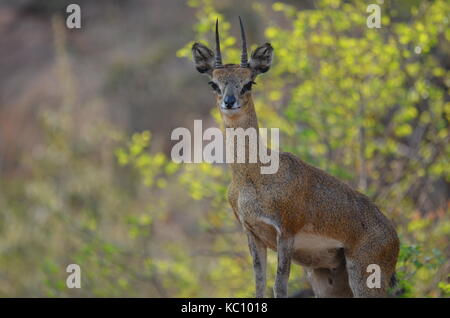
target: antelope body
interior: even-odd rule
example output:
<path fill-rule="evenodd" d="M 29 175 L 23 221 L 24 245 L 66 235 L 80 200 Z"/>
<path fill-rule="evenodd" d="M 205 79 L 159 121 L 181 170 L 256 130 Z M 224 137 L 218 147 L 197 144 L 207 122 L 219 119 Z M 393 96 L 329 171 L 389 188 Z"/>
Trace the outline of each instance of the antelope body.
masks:
<path fill-rule="evenodd" d="M 393 278 L 399 250 L 399 241 L 393 225 L 368 198 L 327 173 L 304 162 L 290 153 L 279 153 L 279 170 L 273 174 L 260 174 L 261 163 L 231 163 L 232 179 L 228 192 L 228 198 L 235 215 L 242 225 L 247 236 L 249 248 L 253 259 L 257 297 L 264 297 L 266 286 L 266 252 L 268 247 L 277 252 L 278 261 L 274 292 L 275 297 L 287 297 L 287 286 L 292 260 L 304 267 L 316 297 L 384 297 Z M 255 128 L 258 132 L 258 122 L 251 95 L 251 88 L 256 76 L 269 70 L 272 60 L 273 49 L 269 42 L 257 48 L 251 55 L 250 61 L 247 61 L 245 34 L 240 20 L 243 47 L 240 65 L 232 64 L 222 65 L 217 21 L 216 26 L 216 52 L 199 43 L 195 43 L 192 48 L 195 65 L 198 71 L 209 75 L 212 87 L 216 92 L 216 100 L 225 128 Z M 380 285 L 371 289 L 366 282 L 370 274 L 367 270 L 372 263 L 380 267 Z M 252 151 L 247 146 L 246 152 Z"/>

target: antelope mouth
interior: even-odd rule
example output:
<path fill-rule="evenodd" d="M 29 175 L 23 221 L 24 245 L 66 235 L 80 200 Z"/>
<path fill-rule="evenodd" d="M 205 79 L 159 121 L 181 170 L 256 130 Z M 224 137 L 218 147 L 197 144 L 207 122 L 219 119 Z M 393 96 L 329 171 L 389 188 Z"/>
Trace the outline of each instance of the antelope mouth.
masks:
<path fill-rule="evenodd" d="M 229 108 L 221 107 L 221 111 L 225 114 L 234 114 L 238 113 L 241 109 L 241 106 L 236 106 L 238 107 Z"/>

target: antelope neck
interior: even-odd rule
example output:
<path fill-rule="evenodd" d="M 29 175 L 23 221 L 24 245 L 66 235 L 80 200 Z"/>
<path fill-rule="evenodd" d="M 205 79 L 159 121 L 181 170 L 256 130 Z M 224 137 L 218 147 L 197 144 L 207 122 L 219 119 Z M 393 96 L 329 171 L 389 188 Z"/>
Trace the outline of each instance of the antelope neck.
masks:
<path fill-rule="evenodd" d="M 245 130 L 249 128 L 255 128 L 257 139 L 257 144 L 252 146 L 246 139 L 245 146 L 245 163 L 236 163 L 238 147 L 234 146 L 234 163 L 229 164 L 232 170 L 233 178 L 238 178 L 249 179 L 254 182 L 258 180 L 261 176 L 260 169 L 261 164 L 259 160 L 259 152 L 257 152 L 258 156 L 258 159 L 256 163 L 249 163 L 249 157 L 250 151 L 259 151 L 259 130 L 257 116 L 254 107 L 254 105 L 251 96 L 243 107 L 245 110 L 245 114 L 241 114 L 240 116 L 228 117 L 222 114 L 222 118 L 224 123 L 224 128 L 241 128 Z M 227 144 L 227 150 L 231 145 Z"/>

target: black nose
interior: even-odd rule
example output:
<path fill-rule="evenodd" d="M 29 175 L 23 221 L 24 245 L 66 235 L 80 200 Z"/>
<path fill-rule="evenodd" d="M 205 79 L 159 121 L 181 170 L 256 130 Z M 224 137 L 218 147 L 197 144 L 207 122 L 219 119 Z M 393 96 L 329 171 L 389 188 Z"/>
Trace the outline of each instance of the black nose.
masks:
<path fill-rule="evenodd" d="M 233 95 L 229 95 L 224 98 L 225 107 L 226 106 L 228 108 L 232 108 L 236 101 L 236 99 Z"/>

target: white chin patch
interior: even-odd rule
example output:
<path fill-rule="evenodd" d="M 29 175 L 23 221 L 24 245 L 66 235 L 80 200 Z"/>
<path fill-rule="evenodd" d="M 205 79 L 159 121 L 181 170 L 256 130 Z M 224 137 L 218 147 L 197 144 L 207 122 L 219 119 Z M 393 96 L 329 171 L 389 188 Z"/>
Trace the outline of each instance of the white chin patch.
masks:
<path fill-rule="evenodd" d="M 233 114 L 238 113 L 241 109 L 240 107 L 234 106 L 232 107 L 234 108 L 229 108 L 221 107 L 221 112 L 225 114 Z"/>
<path fill-rule="evenodd" d="M 237 102 L 233 104 L 232 108 L 227 108 L 225 104 L 222 101 L 221 106 L 221 108 L 224 110 L 230 110 L 239 109 L 240 107 L 240 106 Z"/>

